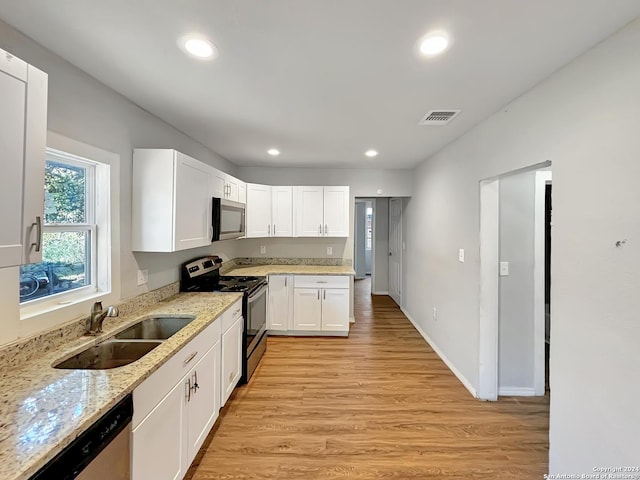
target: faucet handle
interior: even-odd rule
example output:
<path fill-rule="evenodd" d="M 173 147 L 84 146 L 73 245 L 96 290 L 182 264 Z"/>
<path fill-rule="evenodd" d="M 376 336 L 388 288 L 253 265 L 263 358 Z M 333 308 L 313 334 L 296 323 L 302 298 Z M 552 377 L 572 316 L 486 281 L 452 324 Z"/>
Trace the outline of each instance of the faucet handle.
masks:
<path fill-rule="evenodd" d="M 110 306 L 107 308 L 107 312 L 106 316 L 109 317 L 115 317 L 119 316 L 119 311 L 118 307 L 114 306 Z"/>

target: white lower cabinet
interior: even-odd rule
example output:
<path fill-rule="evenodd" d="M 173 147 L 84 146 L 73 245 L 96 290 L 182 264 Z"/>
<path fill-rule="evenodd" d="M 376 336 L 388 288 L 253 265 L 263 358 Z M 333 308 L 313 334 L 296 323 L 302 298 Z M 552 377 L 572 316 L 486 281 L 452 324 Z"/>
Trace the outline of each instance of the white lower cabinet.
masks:
<path fill-rule="evenodd" d="M 220 342 L 217 342 L 196 365 L 189 374 L 185 386 L 186 397 L 185 402 L 185 409 L 183 419 L 183 430 L 186 426 L 185 434 L 187 445 L 187 460 L 186 467 L 188 468 L 203 443 L 218 417 L 220 406 Z"/>
<path fill-rule="evenodd" d="M 185 396 L 182 381 L 172 389 L 143 421 L 132 430 L 132 480 L 144 480 L 181 479 L 186 472 L 186 447 L 182 429 L 184 400 Z"/>
<path fill-rule="evenodd" d="M 220 407 L 223 407 L 240 379 L 242 375 L 242 347 L 244 323 L 241 314 L 241 309 L 239 316 L 235 315 L 232 308 L 224 315 L 222 329 L 223 329 L 221 347 L 222 351 L 221 358 L 221 377 L 222 386 L 220 394 Z"/>
<path fill-rule="evenodd" d="M 271 332 L 285 332 L 293 327 L 291 320 L 293 317 L 293 275 L 269 275 L 268 283 L 269 287 L 269 299 L 267 311 L 267 329 Z"/>
<path fill-rule="evenodd" d="M 297 275 L 294 278 L 293 301 L 293 325 L 292 330 L 297 331 L 337 332 L 348 332 L 349 328 L 350 293 L 350 276 L 331 276 Z"/>
<path fill-rule="evenodd" d="M 217 419 L 221 407 L 237 384 L 242 372 L 242 355 L 241 348 L 243 325 L 241 299 L 219 318 L 206 328 L 133 391 L 134 409 L 131 438 L 132 452 L 132 480 L 171 480 L 182 479 Z"/>

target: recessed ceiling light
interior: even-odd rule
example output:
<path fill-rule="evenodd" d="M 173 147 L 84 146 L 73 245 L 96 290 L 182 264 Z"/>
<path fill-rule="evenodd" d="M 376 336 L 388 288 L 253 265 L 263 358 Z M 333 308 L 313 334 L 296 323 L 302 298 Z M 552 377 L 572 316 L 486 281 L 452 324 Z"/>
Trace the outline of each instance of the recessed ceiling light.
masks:
<path fill-rule="evenodd" d="M 439 33 L 437 34 L 430 34 L 426 36 L 421 40 L 420 44 L 419 49 L 422 54 L 426 56 L 434 56 L 439 54 L 443 52 L 448 48 L 449 42 L 448 38 L 443 34 Z"/>
<path fill-rule="evenodd" d="M 268 150 L 267 153 L 272 156 L 276 156 L 280 155 L 280 151 L 278 149 L 272 148 Z"/>
<path fill-rule="evenodd" d="M 377 156 L 378 155 L 378 151 L 371 149 L 369 151 L 368 149 L 365 153 L 366 156 L 372 158 Z"/>
<path fill-rule="evenodd" d="M 208 60 L 216 58 L 218 54 L 218 50 L 214 44 L 203 36 L 194 34 L 184 36 L 179 39 L 178 42 L 179 47 L 186 53 L 199 59 Z"/>

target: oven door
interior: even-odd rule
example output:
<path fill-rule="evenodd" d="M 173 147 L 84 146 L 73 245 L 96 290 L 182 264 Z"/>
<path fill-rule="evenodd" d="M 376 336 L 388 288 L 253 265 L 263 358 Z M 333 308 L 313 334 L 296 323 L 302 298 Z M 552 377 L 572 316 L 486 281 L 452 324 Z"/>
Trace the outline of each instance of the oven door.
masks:
<path fill-rule="evenodd" d="M 267 285 L 265 284 L 249 296 L 247 300 L 246 325 L 246 356 L 249 357 L 262 337 L 263 334 L 266 330 L 267 289 Z"/>

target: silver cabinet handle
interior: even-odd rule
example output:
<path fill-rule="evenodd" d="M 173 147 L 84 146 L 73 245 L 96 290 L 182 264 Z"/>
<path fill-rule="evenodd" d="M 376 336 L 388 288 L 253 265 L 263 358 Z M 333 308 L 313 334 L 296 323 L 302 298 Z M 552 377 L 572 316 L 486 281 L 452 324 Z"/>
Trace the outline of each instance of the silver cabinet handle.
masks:
<path fill-rule="evenodd" d="M 322 235 L 322 226 L 320 223 L 319 228 L 319 234 Z"/>
<path fill-rule="evenodd" d="M 285 279 L 284 286 L 287 287 L 287 278 L 289 277 L 285 276 L 285 277 L 284 281 Z"/>
<path fill-rule="evenodd" d="M 328 283 L 329 282 L 322 280 L 320 280 L 315 283 L 324 284 Z"/>
<path fill-rule="evenodd" d="M 318 290 L 317 293 L 317 299 L 320 300 L 320 290 Z"/>
<path fill-rule="evenodd" d="M 36 216 L 36 220 L 33 224 L 32 222 L 32 227 L 35 226 L 36 228 L 36 237 L 37 235 L 36 242 L 35 242 L 31 244 L 32 248 L 34 245 L 36 253 L 41 251 L 42 239 L 42 219 L 40 216 Z"/>
<path fill-rule="evenodd" d="M 271 234 L 271 226 L 269 223 L 268 228 L 268 236 L 272 235 Z"/>
<path fill-rule="evenodd" d="M 326 223 L 325 225 L 325 235 L 329 234 L 328 233 L 328 228 Z"/>
<path fill-rule="evenodd" d="M 188 380 L 185 382 L 186 391 L 185 395 L 187 403 L 188 402 L 189 402 L 191 398 L 191 386 L 190 379 L 186 379 Z"/>
<path fill-rule="evenodd" d="M 190 387 L 192 388 L 194 396 L 197 392 L 197 389 L 200 388 L 198 383 L 197 376 L 197 371 L 194 371 L 193 377 L 194 379 L 193 385 Z"/>
<path fill-rule="evenodd" d="M 197 356 L 198 352 L 199 351 L 196 351 L 189 355 L 189 357 L 184 361 L 184 365 L 186 365 L 189 363 Z"/>
<path fill-rule="evenodd" d="M 273 233 L 274 237 L 276 233 L 276 226 L 277 225 L 273 224 Z"/>
<path fill-rule="evenodd" d="M 326 300 L 326 290 L 323 290 L 323 299 Z"/>

